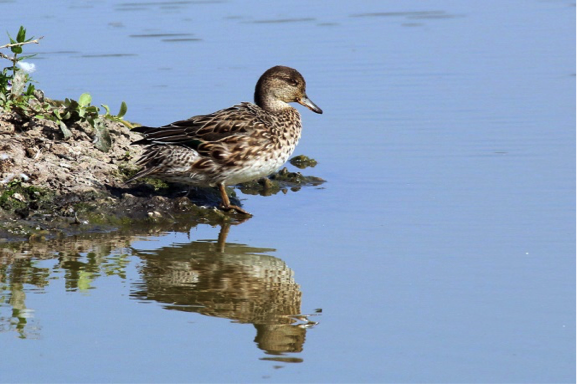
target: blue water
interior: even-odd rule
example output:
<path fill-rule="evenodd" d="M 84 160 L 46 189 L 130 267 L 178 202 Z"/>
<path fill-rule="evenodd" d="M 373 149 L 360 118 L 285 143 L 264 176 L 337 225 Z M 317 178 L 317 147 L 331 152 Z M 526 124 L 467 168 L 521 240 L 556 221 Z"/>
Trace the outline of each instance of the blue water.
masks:
<path fill-rule="evenodd" d="M 320 116 L 300 107 L 305 131 L 296 152 L 315 158 L 319 166 L 302 172 L 327 179 L 324 185 L 268 197 L 239 195 L 254 218 L 231 228 L 224 249 L 216 242 L 220 228 L 207 225 L 147 235 L 99 238 L 76 253 L 48 247 L 53 257 L 33 256 L 26 269 L 12 259 L 0 259 L 6 274 L 0 276 L 0 382 L 575 382 L 575 4 L 567 1 L 456 1 L 258 2 L 254 1 L 94 2 L 0 2 L 0 28 L 14 35 L 22 23 L 30 35 L 45 36 L 40 45 L 27 48 L 35 57 L 37 87 L 56 100 L 90 91 L 95 105 L 108 104 L 114 112 L 123 100 L 128 103 L 127 119 L 149 125 L 162 124 L 251 100 L 256 80 L 267 68 L 281 63 L 298 69 L 307 81 L 307 95 L 325 111 Z"/>

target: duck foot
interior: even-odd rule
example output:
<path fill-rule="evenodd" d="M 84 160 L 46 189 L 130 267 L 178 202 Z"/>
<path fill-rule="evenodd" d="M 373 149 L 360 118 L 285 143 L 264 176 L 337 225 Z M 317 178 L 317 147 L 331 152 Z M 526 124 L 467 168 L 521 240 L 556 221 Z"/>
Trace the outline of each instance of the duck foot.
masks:
<path fill-rule="evenodd" d="M 239 214 L 245 215 L 250 217 L 254 216 L 253 215 L 240 207 L 233 205 L 224 205 L 222 202 L 219 206 L 220 209 L 228 212 L 233 211 Z"/>
<path fill-rule="evenodd" d="M 226 192 L 224 184 L 219 184 L 218 187 L 221 194 L 222 202 L 219 207 L 221 209 L 225 211 L 229 211 L 233 210 L 237 213 L 251 217 L 254 216 L 245 210 L 237 206 L 230 204 L 230 201 Z"/>

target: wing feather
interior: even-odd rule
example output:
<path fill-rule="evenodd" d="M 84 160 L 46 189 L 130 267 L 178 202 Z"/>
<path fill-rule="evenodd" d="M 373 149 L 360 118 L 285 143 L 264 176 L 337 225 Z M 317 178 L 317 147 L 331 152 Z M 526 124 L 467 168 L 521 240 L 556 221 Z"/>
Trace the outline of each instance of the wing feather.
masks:
<path fill-rule="evenodd" d="M 250 103 L 242 103 L 232 107 L 220 110 L 208 115 L 201 115 L 192 117 L 186 120 L 177 121 L 161 127 L 138 127 L 133 129 L 134 132 L 138 132 L 144 135 L 143 139 L 134 142 L 131 144 L 141 144 L 180 145 L 189 147 L 196 150 L 201 144 L 218 141 L 233 136 L 249 136 L 253 133 L 255 129 L 261 129 L 266 125 L 263 120 L 258 106 Z"/>

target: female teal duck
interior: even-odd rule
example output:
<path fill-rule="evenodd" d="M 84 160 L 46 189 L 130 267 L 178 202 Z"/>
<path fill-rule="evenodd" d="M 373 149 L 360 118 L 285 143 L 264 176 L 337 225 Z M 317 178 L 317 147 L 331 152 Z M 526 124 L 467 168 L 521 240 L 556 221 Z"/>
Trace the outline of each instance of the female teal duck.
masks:
<path fill-rule="evenodd" d="M 160 127 L 137 127 L 132 130 L 143 134 L 144 138 L 133 143 L 147 146 L 142 156 L 136 163 L 144 168 L 127 182 L 143 177 L 154 177 L 170 182 L 205 187 L 218 187 L 222 198 L 221 209 L 232 210 L 245 215 L 251 215 L 238 206 L 231 205 L 225 190 L 225 185 L 232 185 L 268 176 L 282 166 L 293 152 L 300 138 L 302 126 L 299 112 L 287 103 L 296 102 L 321 115 L 322 110 L 307 97 L 305 80 L 297 70 L 283 66 L 276 66 L 266 71 L 257 82 L 254 97 L 255 104 L 246 102 L 206 115 L 200 115 Z"/>

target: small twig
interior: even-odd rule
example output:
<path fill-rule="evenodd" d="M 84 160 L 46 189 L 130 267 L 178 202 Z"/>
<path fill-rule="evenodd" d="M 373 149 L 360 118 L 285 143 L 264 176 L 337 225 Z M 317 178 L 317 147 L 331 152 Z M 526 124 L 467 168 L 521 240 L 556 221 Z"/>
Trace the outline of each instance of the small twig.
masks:
<path fill-rule="evenodd" d="M 40 40 L 45 36 L 42 36 L 36 39 L 20 43 L 7 44 L 5 45 L 0 46 L 0 49 L 13 47 L 18 46 L 27 45 L 25 44 L 30 44 L 34 43 L 35 44 L 39 44 L 39 40 Z"/>

